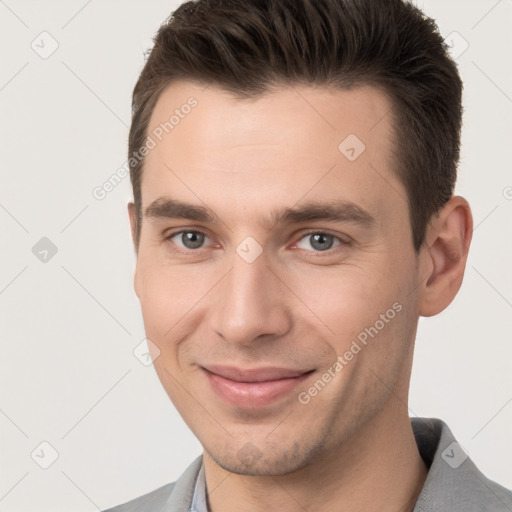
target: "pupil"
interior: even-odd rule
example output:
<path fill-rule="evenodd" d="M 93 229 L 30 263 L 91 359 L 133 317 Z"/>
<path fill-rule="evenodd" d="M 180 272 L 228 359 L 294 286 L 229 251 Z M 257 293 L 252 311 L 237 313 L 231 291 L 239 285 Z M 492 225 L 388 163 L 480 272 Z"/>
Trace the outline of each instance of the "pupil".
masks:
<path fill-rule="evenodd" d="M 312 236 L 312 245 L 315 249 L 322 250 L 328 250 L 333 244 L 333 237 L 329 235 L 317 234 L 316 234 Z"/>

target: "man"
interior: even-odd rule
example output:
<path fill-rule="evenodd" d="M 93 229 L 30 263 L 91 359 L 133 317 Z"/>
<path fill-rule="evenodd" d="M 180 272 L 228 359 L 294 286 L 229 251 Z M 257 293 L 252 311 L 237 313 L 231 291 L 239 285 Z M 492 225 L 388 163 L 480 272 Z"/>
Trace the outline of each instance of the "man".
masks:
<path fill-rule="evenodd" d="M 467 201 L 453 195 L 459 151 L 462 84 L 434 23 L 411 4 L 398 0 L 205 0 L 183 4 L 159 30 L 152 51 L 135 88 L 129 146 L 134 201 L 128 208 L 137 257 L 135 281 L 155 369 L 168 395 L 205 450 L 178 480 L 111 511 L 298 511 L 503 511 L 512 509 L 512 493 L 481 475 L 441 420 L 409 419 L 407 401 L 415 335 L 419 316 L 435 316 L 448 306 L 460 289 L 472 234 L 472 216 Z"/>

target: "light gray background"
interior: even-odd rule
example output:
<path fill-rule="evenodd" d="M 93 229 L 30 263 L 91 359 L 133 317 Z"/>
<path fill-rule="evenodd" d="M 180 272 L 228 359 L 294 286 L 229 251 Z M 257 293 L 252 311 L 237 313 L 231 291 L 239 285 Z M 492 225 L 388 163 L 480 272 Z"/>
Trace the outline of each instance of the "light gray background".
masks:
<path fill-rule="evenodd" d="M 1 110 L 0 159 L 1 176 L 0 197 L 1 260 L 0 271 L 0 511 L 95 511 L 130 499 L 176 479 L 202 449 L 171 405 L 151 366 L 145 367 L 132 353 L 145 337 L 139 305 L 132 286 L 135 261 L 125 204 L 132 197 L 128 177 L 101 202 L 91 194 L 125 163 L 132 90 L 157 27 L 179 3 L 175 1 L 0 1 L 0 106 Z M 438 1 L 419 2 L 428 14 L 437 20 L 444 37 L 455 31 L 453 52 L 462 52 L 466 40 L 470 47 L 457 58 L 465 85 L 465 122 L 458 192 L 471 202 L 476 226 L 465 281 L 456 301 L 438 317 L 420 321 L 410 400 L 411 415 L 439 417 L 447 421 L 464 448 L 489 477 L 512 488 L 511 447 L 512 408 L 511 369 L 512 246 L 510 232 L 512 203 L 511 148 L 512 102 L 512 5 L 510 1 Z M 31 250 L 42 237 L 48 237 L 59 251 L 42 263 Z M 59 48 L 45 60 L 32 49 L 32 41 L 39 52 L 50 50 L 53 37 Z M 51 462 L 53 449 L 59 457 L 47 470 L 39 466 Z"/>

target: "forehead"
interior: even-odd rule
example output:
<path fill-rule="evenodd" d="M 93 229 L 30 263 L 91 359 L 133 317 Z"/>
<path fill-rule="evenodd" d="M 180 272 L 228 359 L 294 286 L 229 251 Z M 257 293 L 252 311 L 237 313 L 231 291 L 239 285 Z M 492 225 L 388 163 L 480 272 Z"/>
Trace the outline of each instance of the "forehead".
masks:
<path fill-rule="evenodd" d="M 187 147 L 193 146 L 191 138 L 218 150 L 236 152 L 239 146 L 275 145 L 296 146 L 305 142 L 312 142 L 307 146 L 321 151 L 332 147 L 344 135 L 355 134 L 372 150 L 382 150 L 381 143 L 387 144 L 391 133 L 390 114 L 391 104 L 386 94 L 379 88 L 368 86 L 359 87 L 349 90 L 329 89 L 321 87 L 291 86 L 278 87 L 258 97 L 246 99 L 238 99 L 230 93 L 213 85 L 203 86 L 190 82 L 174 82 L 162 92 L 154 108 L 148 127 L 148 133 L 160 129 L 162 137 L 177 144 L 184 139 L 189 139 Z"/>
<path fill-rule="evenodd" d="M 367 86 L 346 90 L 338 90 L 305 86 L 290 86 L 277 88 L 257 98 L 238 99 L 226 91 L 212 85 L 205 87 L 189 82 L 176 82 L 166 88 L 155 105 L 146 133 L 155 141 L 155 146 L 146 157 L 142 185 L 142 206 L 165 194 L 198 203 L 203 200 L 221 207 L 227 203 L 240 209 L 245 204 L 268 206 L 272 202 L 280 206 L 283 202 L 294 203 L 307 194 L 309 199 L 317 199 L 323 195 L 328 199 L 359 200 L 362 206 L 378 202 L 384 180 L 392 182 L 395 189 L 400 187 L 392 170 L 392 145 L 391 104 L 387 96 L 379 89 Z"/>

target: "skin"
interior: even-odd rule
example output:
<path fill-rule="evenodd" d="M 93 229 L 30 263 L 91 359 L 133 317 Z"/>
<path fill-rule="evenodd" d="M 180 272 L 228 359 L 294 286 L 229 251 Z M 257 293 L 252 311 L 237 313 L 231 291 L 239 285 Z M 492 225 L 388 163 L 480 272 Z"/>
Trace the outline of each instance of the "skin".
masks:
<path fill-rule="evenodd" d="M 215 217 L 213 222 L 142 215 L 134 285 L 141 304 L 147 337 L 151 340 L 155 369 L 169 397 L 203 446 L 209 506 L 212 512 L 279 510 L 411 511 L 427 474 L 412 433 L 407 406 L 409 382 L 418 317 L 438 314 L 453 300 L 461 284 L 472 232 L 471 212 L 467 201 L 455 196 L 432 219 L 420 253 L 414 251 L 405 188 L 393 172 L 391 103 L 381 90 L 368 86 L 345 91 L 322 88 L 281 86 L 257 99 L 241 100 L 214 86 L 205 88 L 190 82 L 175 82 L 164 91 L 154 108 L 148 134 L 192 96 L 199 104 L 147 154 L 142 183 L 142 212 L 161 196 L 210 209 Z M 275 366 L 315 371 L 296 389 L 270 406 L 253 409 L 228 405 L 213 391 L 201 367 L 213 364 L 247 367 Z M 373 222 L 313 220 L 291 224 L 271 223 L 269 215 L 272 210 L 333 201 L 349 202 L 372 215 Z M 398 302 L 402 309 L 306 404 L 300 403 L 297 394 L 308 390 L 350 348 L 353 341 Z M 337 147 L 350 134 L 355 134 L 367 146 L 357 159 L 350 162 Z M 263 252 L 250 264 L 235 249 L 249 236 L 256 240 Z M 197 230 L 207 235 L 199 249 L 186 249 L 180 230 Z M 318 251 L 310 232 L 331 235 L 332 248 Z M 132 203 L 128 207 L 134 238 L 136 213 Z M 249 449 L 253 460 L 242 457 Z"/>

